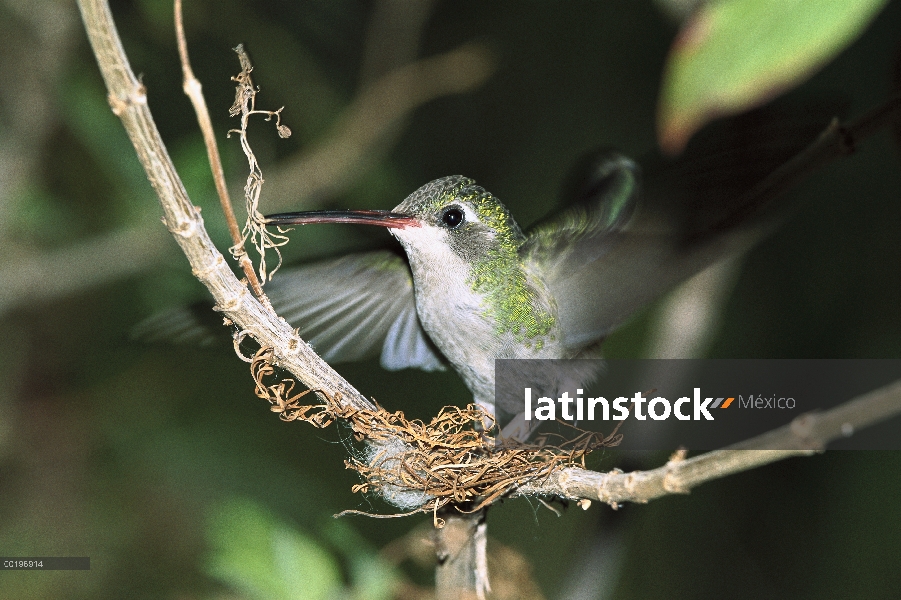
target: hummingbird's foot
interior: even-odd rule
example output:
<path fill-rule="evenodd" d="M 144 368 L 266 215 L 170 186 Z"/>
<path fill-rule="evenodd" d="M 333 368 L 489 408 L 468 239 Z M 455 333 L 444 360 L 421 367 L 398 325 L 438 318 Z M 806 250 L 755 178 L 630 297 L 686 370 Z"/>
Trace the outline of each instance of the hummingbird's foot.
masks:
<path fill-rule="evenodd" d="M 534 429 L 532 425 L 524 419 L 524 413 L 518 413 L 513 419 L 502 428 L 500 432 L 499 439 L 499 444 L 522 444 L 526 443 Z"/>

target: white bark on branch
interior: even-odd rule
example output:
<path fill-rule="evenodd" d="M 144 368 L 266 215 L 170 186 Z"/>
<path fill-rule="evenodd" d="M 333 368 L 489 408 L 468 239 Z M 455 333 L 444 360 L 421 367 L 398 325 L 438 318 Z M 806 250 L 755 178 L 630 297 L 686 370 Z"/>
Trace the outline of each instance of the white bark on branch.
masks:
<path fill-rule="evenodd" d="M 146 89 L 133 73 L 123 49 L 106 0 L 79 0 L 79 6 L 88 35 L 109 93 L 108 99 L 114 113 L 121 119 L 163 208 L 165 223 L 191 264 L 193 273 L 208 289 L 215 299 L 217 308 L 242 330 L 248 333 L 262 345 L 272 347 L 279 366 L 290 372 L 309 388 L 326 392 L 346 403 L 362 409 L 374 409 L 371 403 L 328 365 L 295 333 L 288 323 L 264 307 L 232 273 L 221 253 L 215 248 L 204 227 L 200 212 L 190 201 L 162 142 L 147 105 Z"/>

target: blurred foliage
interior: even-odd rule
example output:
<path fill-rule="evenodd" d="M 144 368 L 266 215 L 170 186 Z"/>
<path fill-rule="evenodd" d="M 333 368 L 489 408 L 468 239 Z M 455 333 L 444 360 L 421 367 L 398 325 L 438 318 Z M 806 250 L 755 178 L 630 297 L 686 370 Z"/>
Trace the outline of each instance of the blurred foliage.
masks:
<path fill-rule="evenodd" d="M 686 23 L 675 42 L 667 63 L 660 103 L 658 127 L 661 145 L 670 152 L 679 152 L 691 136 L 708 121 L 719 116 L 735 114 L 753 107 L 798 84 L 850 44 L 886 4 L 887 0 L 806 0 L 792 2 L 783 0 L 715 0 L 702 4 Z"/>
<path fill-rule="evenodd" d="M 0 56 L 4 85 L 0 93 L 0 244 L 10 265 L 21 252 L 36 255 L 124 228 L 146 229 L 163 246 L 154 265 L 101 285 L 5 307 L 0 326 L 0 547 L 6 555 L 90 555 L 91 572 L 3 572 L 0 596 L 12 598 L 246 598 L 296 577 L 290 565 L 319 571 L 321 588 L 380 598 L 393 578 L 375 552 L 429 517 L 386 520 L 346 518 L 335 523 L 331 515 L 347 507 L 387 514 L 391 506 L 349 493 L 356 480 L 343 467 L 348 433 L 282 423 L 253 395 L 250 375 L 225 340 L 221 348 L 148 347 L 128 340 L 131 327 L 158 309 L 207 297 L 159 223 L 159 208 L 117 121 L 107 108 L 102 82 L 71 3 L 5 0 L 0 6 L 0 35 L 12 51 Z M 614 512 L 601 505 L 556 515 L 529 500 L 508 501 L 489 512 L 490 533 L 527 556 L 547 597 L 578 598 L 577 590 L 602 589 L 618 598 L 892 597 L 901 586 L 895 551 L 901 543 L 901 460 L 898 453 L 835 452 L 781 463 L 704 486 L 688 497 L 672 497 Z M 473 93 L 438 99 L 410 115 L 391 144 L 338 195 L 313 199 L 318 205 L 388 208 L 430 179 L 459 172 L 473 177 L 503 200 L 524 227 L 554 208 L 568 170 L 587 152 L 608 145 L 638 157 L 653 150 L 661 74 L 677 28 L 649 1 L 489 2 L 437 1 L 421 35 L 420 56 L 432 56 L 474 39 L 489 45 L 500 57 L 496 76 Z M 791 195 L 797 214 L 746 258 L 709 355 L 719 357 L 901 357 L 899 162 L 892 140 L 883 134 L 798 187 Z M 225 140 L 237 63 L 231 48 L 241 41 L 250 49 L 264 106 L 283 106 L 294 137 L 279 141 L 265 125 L 250 134 L 267 180 L 305 149 L 324 139 L 357 92 L 362 58 L 372 50 L 367 29 L 378 3 L 361 0 L 192 1 L 184 7 L 194 70 L 202 81 L 234 190 L 242 187 L 247 168 L 236 142 Z M 189 192 L 221 249 L 229 244 L 188 100 L 183 96 L 168 0 L 115 1 L 112 7 L 132 65 L 148 88 L 150 107 Z M 791 94 L 791 98 L 842 98 L 856 115 L 888 98 L 901 42 L 901 2 L 895 0 L 847 50 Z M 469 401 L 467 390 L 453 373 L 385 372 L 374 362 L 343 366 L 341 372 L 363 392 L 411 417 L 428 418 L 442 405 Z M 390 244 L 385 232 L 325 226 L 306 230 L 286 249 L 289 261 Z M 607 341 L 610 357 L 642 356 L 659 306 L 651 306 Z M 660 464 L 664 456 L 629 461 L 608 450 L 593 458 L 592 468 L 633 468 Z M 115 255 L 97 256 L 88 268 L 141 259 L 126 245 Z M 396 577 L 427 586 L 432 573 L 406 564 Z M 258 569 L 260 553 L 281 554 L 283 566 L 271 564 Z"/>
<path fill-rule="evenodd" d="M 319 600 L 334 596 L 341 586 L 340 574 L 334 561 L 325 550 L 312 539 L 276 521 L 257 506 L 248 502 L 234 501 L 220 508 L 219 513 L 213 516 L 208 537 L 212 545 L 210 561 L 207 570 L 212 576 L 232 586 L 250 598 L 281 600 L 300 598 Z"/>
<path fill-rule="evenodd" d="M 274 600 L 305 599 L 316 600 L 343 597 L 377 600 L 392 597 L 393 571 L 346 528 L 331 528 L 337 542 L 343 541 L 351 562 L 351 588 L 345 591 L 337 559 L 321 543 L 279 521 L 259 505 L 249 500 L 232 499 L 222 504 L 211 516 L 207 536 L 211 545 L 211 552 L 206 569 L 209 574 L 251 598 Z"/>

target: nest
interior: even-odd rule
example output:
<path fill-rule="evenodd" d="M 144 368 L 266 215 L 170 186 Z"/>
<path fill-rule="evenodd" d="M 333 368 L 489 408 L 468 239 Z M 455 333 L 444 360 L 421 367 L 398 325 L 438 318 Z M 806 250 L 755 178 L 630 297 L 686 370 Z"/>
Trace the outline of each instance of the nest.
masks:
<path fill-rule="evenodd" d="M 594 449 L 618 445 L 622 436 L 615 431 L 606 437 L 602 434 L 578 430 L 575 438 L 552 444 L 547 436 L 530 444 L 501 440 L 491 434 L 497 430 L 492 416 L 471 405 L 464 409 L 453 406 L 444 407 L 428 424 L 418 420 L 408 420 L 401 411 L 390 412 L 375 404 L 373 409 L 361 409 L 321 390 L 306 390 L 295 393 L 296 381 L 287 377 L 271 383 L 276 374 L 270 349 L 260 349 L 251 364 L 257 396 L 267 401 L 283 421 L 304 421 L 322 429 L 340 421 L 346 422 L 354 433 L 355 440 L 366 442 L 366 451 L 345 461 L 346 467 L 357 472 L 364 481 L 352 487 L 354 492 L 375 492 L 408 514 L 436 511 L 451 504 L 463 512 L 475 512 L 514 492 L 520 485 L 537 483 L 559 469 L 567 467 L 585 467 L 584 458 Z M 302 399 L 312 392 L 319 403 L 303 404 Z"/>

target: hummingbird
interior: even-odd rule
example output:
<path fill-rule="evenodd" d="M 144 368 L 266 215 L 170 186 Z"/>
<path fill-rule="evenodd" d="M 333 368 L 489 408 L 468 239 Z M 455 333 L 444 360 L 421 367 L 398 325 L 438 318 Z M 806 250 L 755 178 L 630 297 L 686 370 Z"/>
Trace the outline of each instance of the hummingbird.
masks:
<path fill-rule="evenodd" d="M 637 311 L 673 286 L 722 258 L 747 250 L 781 219 L 772 218 L 771 198 L 746 194 L 753 185 L 792 154 L 810 128 L 759 135 L 757 143 L 748 143 L 747 132 L 759 130 L 753 119 L 749 127 L 728 126 L 729 141 L 710 144 L 700 140 L 677 162 L 651 161 L 647 179 L 636 162 L 615 151 L 599 151 L 583 162 L 569 188 L 570 205 L 524 231 L 501 200 L 465 176 L 443 177 L 421 186 L 391 210 L 324 210 L 268 215 L 265 224 L 282 227 L 322 223 L 361 224 L 386 228 L 398 240 L 405 256 L 387 250 L 354 254 L 281 271 L 266 288 L 273 306 L 329 363 L 347 362 L 379 354 L 383 368 L 395 370 L 412 367 L 434 372 L 449 364 L 464 380 L 479 407 L 498 418 L 521 413 L 522 406 L 495 405 L 495 359 L 563 359 L 599 357 L 603 339 Z M 211 341 L 190 311 L 181 310 L 153 317 L 139 327 L 141 337 L 200 342 Z M 577 366 L 565 376 L 579 384 L 595 377 L 596 369 Z M 584 366 L 598 361 L 573 361 Z"/>
<path fill-rule="evenodd" d="M 265 224 L 282 227 L 320 223 L 358 224 L 384 227 L 399 241 L 407 260 L 389 252 L 359 254 L 292 271 L 274 280 L 270 299 L 284 317 L 312 334 L 311 342 L 327 360 L 347 360 L 346 352 L 361 354 L 381 347 L 381 364 L 388 369 L 415 367 L 433 371 L 446 362 L 462 377 L 479 408 L 512 425 L 504 428 L 507 436 L 523 439 L 529 430 L 521 420 L 522 403 L 495 406 L 495 360 L 500 359 L 562 359 L 597 358 L 604 338 L 637 310 L 686 277 L 747 246 L 760 235 L 743 220 L 741 226 L 729 225 L 729 214 L 717 221 L 707 218 L 706 230 L 686 229 L 679 219 L 650 209 L 642 210 L 642 171 L 636 162 L 616 152 L 603 152 L 595 160 L 572 205 L 524 232 L 500 199 L 460 174 L 437 179 L 417 189 L 392 210 L 324 210 L 267 215 Z M 598 361 L 573 361 L 568 371 L 557 365 L 538 378 L 549 391 L 586 385 L 598 374 Z M 326 290 L 310 289 L 331 278 Z"/>
<path fill-rule="evenodd" d="M 611 249 L 601 239 L 609 239 L 630 217 L 638 191 L 637 165 L 626 157 L 610 155 L 603 163 L 601 178 L 605 191 L 594 205 L 577 207 L 526 235 L 503 203 L 469 178 L 460 175 L 440 178 L 419 188 L 391 211 L 361 210 L 329 210 L 269 215 L 264 222 L 272 227 L 315 223 L 365 224 L 385 227 L 400 243 L 408 261 L 387 253 L 372 253 L 340 259 L 331 267 L 356 269 L 351 277 L 342 277 L 372 324 L 359 326 L 367 335 L 382 338 L 382 364 L 389 368 L 418 367 L 428 369 L 438 368 L 443 357 L 465 381 L 478 407 L 495 415 L 495 359 L 569 359 L 593 355 L 593 347 L 629 311 L 589 279 L 599 273 L 593 263 Z M 292 318 L 295 310 L 309 311 L 308 301 L 300 300 L 285 308 Z M 515 412 L 516 406 L 504 406 L 505 412 Z M 392 321 L 384 316 L 394 314 L 398 316 Z"/>

